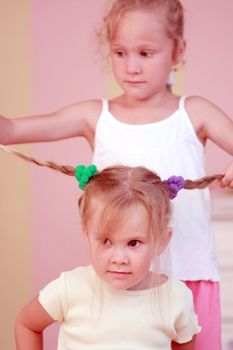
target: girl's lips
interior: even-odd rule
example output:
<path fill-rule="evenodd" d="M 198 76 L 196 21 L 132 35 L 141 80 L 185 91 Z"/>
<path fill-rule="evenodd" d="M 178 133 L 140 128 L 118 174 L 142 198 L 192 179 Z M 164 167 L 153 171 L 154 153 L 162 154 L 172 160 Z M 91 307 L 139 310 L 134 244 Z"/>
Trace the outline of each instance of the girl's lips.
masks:
<path fill-rule="evenodd" d="M 118 274 L 131 274 L 131 272 L 119 271 L 110 271 L 112 270 L 108 271 L 109 273 Z"/>
<path fill-rule="evenodd" d="M 128 84 L 141 84 L 145 82 L 143 81 L 133 81 L 135 80 L 131 81 L 130 80 L 128 81 L 124 81 Z"/>

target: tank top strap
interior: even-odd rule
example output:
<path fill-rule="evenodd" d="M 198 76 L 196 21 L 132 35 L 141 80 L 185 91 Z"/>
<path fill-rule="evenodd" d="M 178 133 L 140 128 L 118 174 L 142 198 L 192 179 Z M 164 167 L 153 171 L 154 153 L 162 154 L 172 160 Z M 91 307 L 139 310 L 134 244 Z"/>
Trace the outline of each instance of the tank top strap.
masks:
<path fill-rule="evenodd" d="M 185 102 L 186 96 L 181 96 L 179 100 L 179 110 L 185 110 Z"/>
<path fill-rule="evenodd" d="M 102 111 L 103 115 L 104 113 L 109 111 L 109 103 L 107 99 L 103 98 L 102 99 Z"/>
<path fill-rule="evenodd" d="M 101 100 L 102 104 L 102 109 L 96 126 L 96 130 L 95 134 L 96 136 L 95 138 L 96 140 L 102 132 L 102 129 L 106 130 L 106 123 L 108 126 L 109 114 L 109 103 L 107 99 L 106 98 L 102 98 Z"/>

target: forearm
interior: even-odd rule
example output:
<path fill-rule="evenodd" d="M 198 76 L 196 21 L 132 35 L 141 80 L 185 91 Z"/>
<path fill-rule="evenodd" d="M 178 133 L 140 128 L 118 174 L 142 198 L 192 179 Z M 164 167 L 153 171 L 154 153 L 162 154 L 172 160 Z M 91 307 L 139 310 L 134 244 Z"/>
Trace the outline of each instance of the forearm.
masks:
<path fill-rule="evenodd" d="M 16 325 L 15 332 L 16 350 L 42 350 L 43 348 L 43 337 L 42 333 L 36 332 L 32 330 L 29 329 L 23 325 L 17 323 Z"/>
<path fill-rule="evenodd" d="M 69 119 L 69 114 L 66 119 L 65 113 L 59 112 L 60 111 L 45 115 L 41 115 L 22 117 L 10 119 L 0 116 L 0 144 L 19 144 L 23 143 L 46 142 L 59 140 L 76 136 L 83 136 L 83 131 L 84 127 L 79 125 L 82 123 L 78 121 L 71 123 Z M 73 124 L 75 123 L 75 127 Z"/>
<path fill-rule="evenodd" d="M 0 144 L 8 145 L 9 144 L 13 144 L 30 143 L 37 142 L 52 141 L 58 139 L 55 133 L 56 127 L 55 122 L 55 118 L 50 118 L 48 114 L 44 116 L 32 116 L 10 119 L 0 116 Z"/>

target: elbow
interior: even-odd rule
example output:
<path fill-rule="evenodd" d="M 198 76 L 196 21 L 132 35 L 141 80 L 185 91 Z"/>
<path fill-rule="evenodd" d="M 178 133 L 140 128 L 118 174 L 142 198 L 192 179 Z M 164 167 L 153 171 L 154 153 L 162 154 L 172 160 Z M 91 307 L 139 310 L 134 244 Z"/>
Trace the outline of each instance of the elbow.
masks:
<path fill-rule="evenodd" d="M 22 324 L 20 321 L 19 316 L 18 316 L 15 321 L 15 325 L 14 332 L 15 340 L 16 350 L 19 350 L 20 349 L 22 329 L 23 329 Z"/>
<path fill-rule="evenodd" d="M 25 327 L 22 322 L 21 319 L 20 314 L 19 314 L 16 319 L 15 321 L 15 325 L 14 329 L 15 337 L 16 348 L 18 349 L 19 347 L 21 335 L 24 333 Z"/>
<path fill-rule="evenodd" d="M 15 325 L 15 340 L 16 350 L 28 350 L 26 349 L 42 350 L 43 348 L 43 336 L 42 332 L 37 332 L 27 325 L 24 324 L 23 320 L 20 315 L 16 318 Z"/>

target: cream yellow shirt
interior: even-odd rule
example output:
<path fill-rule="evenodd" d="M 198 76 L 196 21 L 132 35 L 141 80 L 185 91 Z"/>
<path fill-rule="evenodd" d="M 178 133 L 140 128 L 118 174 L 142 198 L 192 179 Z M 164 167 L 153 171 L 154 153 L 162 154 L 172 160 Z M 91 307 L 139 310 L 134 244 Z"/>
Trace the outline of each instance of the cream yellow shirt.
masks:
<path fill-rule="evenodd" d="M 159 287 L 137 291 L 126 290 L 122 291 L 114 290 L 98 278 L 92 266 L 79 267 L 71 271 L 62 273 L 59 278 L 51 282 L 40 292 L 39 299 L 40 303 L 51 316 L 60 323 L 60 329 L 58 341 L 58 350 L 81 350 L 85 349 L 100 350 L 153 350 L 166 350 L 171 349 L 171 340 L 181 343 L 190 341 L 194 335 L 200 331 L 196 316 L 193 310 L 192 294 L 183 282 L 170 280 Z"/>

